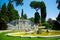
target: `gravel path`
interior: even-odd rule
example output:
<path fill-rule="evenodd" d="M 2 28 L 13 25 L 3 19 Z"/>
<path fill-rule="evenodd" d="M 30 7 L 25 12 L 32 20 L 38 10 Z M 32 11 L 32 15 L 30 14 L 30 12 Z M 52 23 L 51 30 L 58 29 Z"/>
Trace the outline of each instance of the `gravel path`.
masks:
<path fill-rule="evenodd" d="M 12 31 L 10 30 L 0 30 L 0 33 L 5 32 Z"/>

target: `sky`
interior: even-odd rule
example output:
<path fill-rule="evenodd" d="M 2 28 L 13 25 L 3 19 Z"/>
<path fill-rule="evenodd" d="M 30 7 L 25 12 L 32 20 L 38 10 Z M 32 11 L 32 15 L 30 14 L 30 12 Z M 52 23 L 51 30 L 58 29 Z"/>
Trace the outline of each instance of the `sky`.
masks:
<path fill-rule="evenodd" d="M 34 17 L 35 12 L 36 12 L 34 8 L 33 10 L 30 6 L 31 1 L 41 1 L 39 2 L 44 1 L 45 2 L 47 15 L 46 20 L 50 19 L 48 18 L 53 18 L 54 19 L 58 16 L 59 12 L 59 10 L 57 8 L 56 0 L 24 0 L 23 3 L 24 3 L 21 7 L 20 5 L 18 6 L 17 7 L 15 3 L 13 3 L 15 9 L 18 10 L 19 15 L 21 15 L 21 10 L 23 9 L 24 10 L 24 14 L 28 14 L 27 15 L 28 18 L 33 17 Z M 8 4 L 8 0 L 0 0 L 0 6 L 4 3 L 6 3 L 6 6 Z M 38 10 L 38 12 L 39 12 L 39 11 Z"/>

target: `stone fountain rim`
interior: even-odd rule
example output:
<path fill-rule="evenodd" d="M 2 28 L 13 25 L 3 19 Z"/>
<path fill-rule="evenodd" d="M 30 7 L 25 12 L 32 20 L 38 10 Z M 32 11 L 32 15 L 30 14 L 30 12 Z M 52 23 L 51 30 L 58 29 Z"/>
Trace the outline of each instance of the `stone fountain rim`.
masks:
<path fill-rule="evenodd" d="M 50 36 L 40 36 L 42 35 L 38 36 L 22 36 L 24 35 L 18 36 L 14 36 L 10 35 L 13 33 L 9 33 L 5 35 L 13 37 L 18 37 L 25 38 L 23 37 L 32 38 L 51 38 L 60 37 L 60 35 L 56 35 Z"/>

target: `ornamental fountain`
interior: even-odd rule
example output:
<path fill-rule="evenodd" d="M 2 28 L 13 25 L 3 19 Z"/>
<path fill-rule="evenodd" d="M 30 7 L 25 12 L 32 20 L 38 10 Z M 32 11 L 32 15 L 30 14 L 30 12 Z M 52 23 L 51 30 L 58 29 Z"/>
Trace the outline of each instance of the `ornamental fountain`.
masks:
<path fill-rule="evenodd" d="M 39 37 L 45 37 L 46 38 L 49 37 L 50 38 L 53 37 L 54 38 L 54 37 L 60 37 L 60 31 L 57 31 L 57 30 L 50 30 L 50 32 L 47 32 L 47 29 L 44 29 L 45 28 L 45 26 L 38 26 L 38 25 L 37 26 L 33 26 L 33 28 L 31 28 L 30 26 L 27 25 L 24 25 L 24 27 L 23 27 L 23 24 L 20 25 L 20 23 L 19 24 L 20 26 L 18 27 L 19 28 L 19 30 L 23 30 L 23 31 L 18 31 L 19 32 L 9 33 L 7 34 L 8 36 L 29 37 L 31 38 L 31 37 L 36 37 L 39 38 Z M 22 22 L 22 20 L 20 20 L 19 22 Z M 25 24 L 25 22 L 23 22 Z M 27 28 L 27 30 L 25 28 Z M 20 27 L 21 26 L 21 27 Z M 26 26 L 27 26 L 27 27 Z M 22 29 L 23 28 L 23 29 Z M 28 29 L 29 29 L 29 30 Z M 31 29 L 31 30 L 30 30 Z"/>
<path fill-rule="evenodd" d="M 46 30 L 42 30 L 42 28 L 44 28 L 44 26 L 42 27 L 38 27 L 37 26 L 35 30 L 29 31 L 24 31 L 12 33 L 8 33 L 7 35 L 9 36 L 13 36 L 14 38 L 14 36 L 21 37 L 27 37 L 31 38 L 35 37 L 40 38 L 38 37 L 50 38 L 60 37 L 60 31 L 52 30 L 50 32 L 46 32 Z M 40 29 L 39 33 L 38 34 L 38 29 Z"/>

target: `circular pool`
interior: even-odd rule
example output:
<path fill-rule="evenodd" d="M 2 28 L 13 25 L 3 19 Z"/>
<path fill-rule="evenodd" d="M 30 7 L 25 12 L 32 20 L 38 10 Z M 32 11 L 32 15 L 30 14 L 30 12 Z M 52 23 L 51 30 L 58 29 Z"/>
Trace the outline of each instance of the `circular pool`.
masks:
<path fill-rule="evenodd" d="M 39 34 L 26 32 L 22 32 L 10 33 L 6 34 L 9 36 L 13 36 L 24 37 L 60 37 L 60 31 L 53 31 L 49 32 L 43 31 L 45 32 L 42 32 Z"/>

